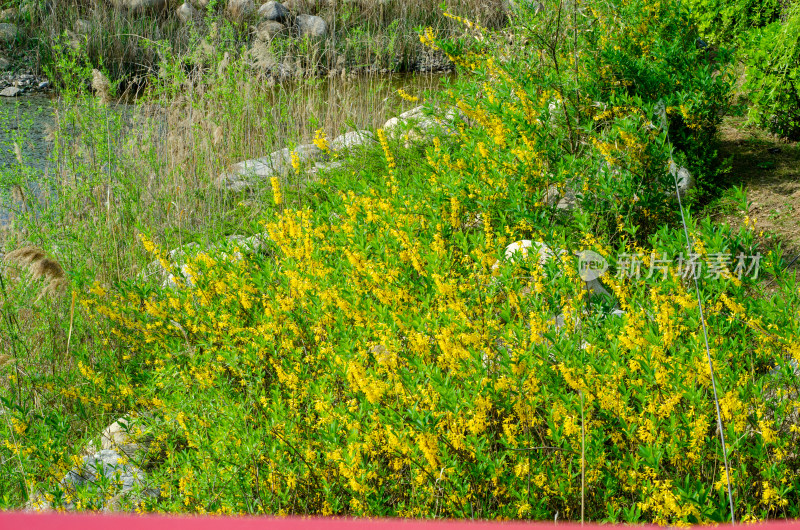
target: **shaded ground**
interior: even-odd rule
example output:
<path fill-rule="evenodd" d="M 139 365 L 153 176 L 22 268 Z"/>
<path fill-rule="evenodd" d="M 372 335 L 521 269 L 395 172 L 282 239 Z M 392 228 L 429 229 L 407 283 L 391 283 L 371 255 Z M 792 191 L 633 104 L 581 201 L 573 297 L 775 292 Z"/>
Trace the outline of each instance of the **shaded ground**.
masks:
<path fill-rule="evenodd" d="M 800 214 L 800 143 L 783 141 L 759 128 L 744 126 L 745 118 L 726 117 L 720 129 L 720 152 L 723 158 L 731 158 L 731 171 L 720 198 L 708 205 L 705 212 L 714 219 L 727 222 L 735 229 L 744 225 L 746 216 L 755 223 L 762 255 L 767 250 L 780 246 L 784 251 L 784 256 L 789 270 L 800 271 Z M 733 186 L 744 188 L 750 210 L 746 213 L 737 210 Z"/>

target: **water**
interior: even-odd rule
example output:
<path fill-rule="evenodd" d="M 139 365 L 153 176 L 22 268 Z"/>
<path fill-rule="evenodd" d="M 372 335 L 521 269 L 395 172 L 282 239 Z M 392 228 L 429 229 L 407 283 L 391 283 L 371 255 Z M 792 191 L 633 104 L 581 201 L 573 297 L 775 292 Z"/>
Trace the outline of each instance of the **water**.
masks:
<path fill-rule="evenodd" d="M 38 95 L 29 97 L 13 98 L 6 98 L 0 97 L 0 170 L 6 172 L 19 168 L 19 163 L 16 157 L 14 143 L 18 145 L 25 165 L 32 169 L 43 172 L 48 170 L 49 163 L 48 159 L 53 143 L 47 139 L 47 131 L 52 129 L 54 122 L 53 108 L 50 98 Z"/>
<path fill-rule="evenodd" d="M 252 134 L 263 134 L 257 123 L 267 123 L 277 143 L 272 149 L 281 148 L 287 139 L 310 141 L 316 129 L 323 125 L 335 135 L 345 129 L 380 127 L 387 119 L 423 102 L 404 101 L 398 97 L 397 88 L 419 96 L 436 92 L 451 75 L 399 75 L 395 74 L 344 79 L 317 79 L 269 86 L 253 84 L 240 96 L 264 103 L 240 118 L 251 122 Z M 14 211 L 22 207 L 21 195 L 27 195 L 29 204 L 34 204 L 43 187 L 50 185 L 52 196 L 57 196 L 59 178 L 80 178 L 79 175 L 67 175 L 63 170 L 70 167 L 62 159 L 60 168 L 52 159 L 53 135 L 56 120 L 55 109 L 58 101 L 41 95 L 17 98 L 0 98 L 0 225 L 7 225 Z M 107 106 L 111 118 L 121 118 L 118 140 L 140 122 L 135 117 L 140 107 L 135 104 L 118 103 Z M 77 138 L 63 122 L 59 131 L 61 139 Z M 169 132 L 166 120 L 156 127 L 159 131 L 155 138 L 166 138 Z M 264 156 L 254 144 L 253 153 L 246 149 L 239 150 L 249 157 Z M 77 133 L 90 134 L 94 123 L 88 120 Z M 103 173 L 111 174 L 113 169 L 105 165 Z"/>

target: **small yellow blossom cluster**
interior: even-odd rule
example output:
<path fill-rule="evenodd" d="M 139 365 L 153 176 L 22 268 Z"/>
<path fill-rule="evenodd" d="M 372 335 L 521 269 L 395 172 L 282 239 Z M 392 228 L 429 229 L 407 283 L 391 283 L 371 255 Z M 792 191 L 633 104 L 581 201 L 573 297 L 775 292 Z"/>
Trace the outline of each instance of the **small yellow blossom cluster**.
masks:
<path fill-rule="evenodd" d="M 410 102 L 415 103 L 419 101 L 419 97 L 415 96 L 413 96 L 401 88 L 398 88 L 397 91 L 398 95 L 403 99 Z"/>
<path fill-rule="evenodd" d="M 314 137 L 313 142 L 319 149 L 325 152 L 330 153 L 330 147 L 328 143 L 323 129 L 318 129 L 315 133 Z"/>

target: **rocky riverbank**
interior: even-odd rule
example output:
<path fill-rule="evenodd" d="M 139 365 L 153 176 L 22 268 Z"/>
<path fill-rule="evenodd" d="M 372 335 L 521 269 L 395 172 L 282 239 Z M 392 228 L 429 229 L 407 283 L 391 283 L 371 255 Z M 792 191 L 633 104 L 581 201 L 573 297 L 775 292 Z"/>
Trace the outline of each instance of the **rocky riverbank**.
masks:
<path fill-rule="evenodd" d="M 8 71 L 0 73 L 0 97 L 16 97 L 24 95 L 39 94 L 49 92 L 52 88 L 51 82 L 43 76 L 35 74 L 29 71 L 19 70 L 15 71 Z"/>
<path fill-rule="evenodd" d="M 344 77 L 393 73 L 438 73 L 454 71 L 454 65 L 443 53 L 425 48 L 418 39 L 419 28 L 430 27 L 441 36 L 465 31 L 463 25 L 443 16 L 436 5 L 424 3 L 409 5 L 382 0 L 332 2 L 305 0 L 268 1 L 262 4 L 249 0 L 228 0 L 212 5 L 204 0 L 187 0 L 181 4 L 159 0 L 119 0 L 112 8 L 97 6 L 85 11 L 60 4 L 49 10 L 31 8 L 24 12 L 12 8 L 0 12 L 0 72 L 14 72 L 12 79 L 4 73 L 0 86 L 18 95 L 37 90 L 44 79 L 29 80 L 20 76 L 41 74 L 48 67 L 58 69 L 59 62 L 85 58 L 96 68 L 102 62 L 102 69 L 112 81 L 121 81 L 120 92 L 130 85 L 140 88 L 147 78 L 157 75 L 166 56 L 181 63 L 181 69 L 216 68 L 221 59 L 228 56 L 231 63 L 243 58 L 252 74 L 261 79 L 279 81 L 304 77 Z M 507 24 L 510 4 L 497 1 L 463 14 L 473 20 L 499 27 Z M 159 42 L 167 46 L 155 51 L 149 42 Z"/>
<path fill-rule="evenodd" d="M 51 89 L 51 83 L 31 66 L 30 57 L 23 58 L 25 54 L 15 57 L 9 53 L 23 34 L 23 32 L 17 24 L 13 23 L 19 16 L 17 9 L 6 9 L 0 12 L 0 97 L 15 97 L 25 94 L 40 93 Z"/>

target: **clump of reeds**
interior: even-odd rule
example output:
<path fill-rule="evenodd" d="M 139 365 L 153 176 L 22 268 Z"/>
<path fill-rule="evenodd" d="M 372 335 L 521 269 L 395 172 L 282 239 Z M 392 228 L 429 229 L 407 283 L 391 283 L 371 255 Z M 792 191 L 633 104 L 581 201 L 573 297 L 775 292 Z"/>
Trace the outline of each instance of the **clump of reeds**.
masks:
<path fill-rule="evenodd" d="M 111 84 L 107 77 L 100 71 L 96 69 L 92 69 L 92 88 L 95 92 L 102 103 L 107 104 L 112 101 L 111 92 Z"/>
<path fill-rule="evenodd" d="M 42 285 L 39 295 L 39 299 L 45 296 L 53 296 L 63 293 L 68 283 L 65 272 L 58 261 L 47 256 L 43 250 L 34 246 L 24 246 L 7 254 L 3 259 L 4 273 L 10 272 L 10 279 L 19 280 L 25 272 L 32 281 L 41 281 Z"/>

